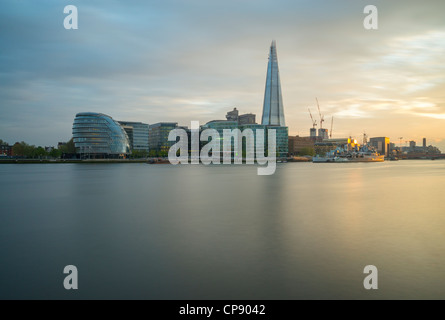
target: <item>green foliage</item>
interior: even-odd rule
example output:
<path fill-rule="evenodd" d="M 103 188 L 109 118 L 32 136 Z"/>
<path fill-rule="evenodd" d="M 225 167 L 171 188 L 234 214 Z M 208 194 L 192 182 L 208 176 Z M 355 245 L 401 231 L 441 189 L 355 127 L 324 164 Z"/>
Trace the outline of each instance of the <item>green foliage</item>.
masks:
<path fill-rule="evenodd" d="M 33 158 L 39 158 L 47 156 L 47 153 L 43 147 L 39 146 L 40 147 L 34 148 L 33 153 Z"/>
<path fill-rule="evenodd" d="M 315 155 L 315 151 L 314 148 L 310 147 L 305 147 L 301 149 L 298 153 L 299 155 L 304 156 L 304 155 L 313 156 Z"/>
<path fill-rule="evenodd" d="M 65 146 L 60 147 L 60 149 L 54 149 L 50 152 L 46 152 L 46 151 L 42 146 L 38 146 L 30 145 L 23 141 L 15 143 L 12 148 L 13 155 L 17 157 L 24 158 L 28 158 L 33 159 L 50 157 L 53 158 L 60 158 L 62 154 L 66 153 L 67 154 L 76 154 L 74 143 L 72 138 Z M 0 141 L 4 143 L 1 139 Z"/>
<path fill-rule="evenodd" d="M 57 149 L 53 149 L 49 154 L 50 157 L 55 158 L 60 158 L 62 153 L 61 151 Z"/>
<path fill-rule="evenodd" d="M 166 151 L 160 151 L 158 154 L 159 157 L 167 157 L 168 156 L 168 152 Z"/>
<path fill-rule="evenodd" d="M 76 151 L 75 146 L 73 140 L 73 138 L 71 138 L 65 145 L 60 147 L 59 150 L 60 150 L 62 154 L 76 154 Z"/>
<path fill-rule="evenodd" d="M 36 147 L 33 145 L 29 145 L 23 141 L 22 142 L 14 144 L 13 148 L 12 149 L 14 155 L 19 157 L 28 158 L 39 158 L 46 157 L 48 154 L 43 147 L 39 146 L 40 147 Z"/>
<path fill-rule="evenodd" d="M 15 156 L 24 157 L 25 157 L 29 154 L 29 150 L 30 146 L 23 141 L 19 143 L 18 142 L 13 145 L 12 151 Z"/>
<path fill-rule="evenodd" d="M 157 151 L 153 149 L 154 150 L 150 150 L 149 153 L 149 157 L 157 157 L 158 155 Z"/>
<path fill-rule="evenodd" d="M 138 158 L 146 158 L 148 156 L 148 152 L 145 150 L 132 150 L 130 157 L 135 159 Z"/>
<path fill-rule="evenodd" d="M 7 145 L 9 144 L 1 139 L 0 140 L 0 145 Z"/>

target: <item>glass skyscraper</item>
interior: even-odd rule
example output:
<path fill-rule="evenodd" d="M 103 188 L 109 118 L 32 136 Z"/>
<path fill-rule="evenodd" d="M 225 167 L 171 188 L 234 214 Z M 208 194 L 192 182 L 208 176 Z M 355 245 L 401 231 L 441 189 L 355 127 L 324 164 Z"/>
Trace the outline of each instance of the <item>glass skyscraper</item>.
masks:
<path fill-rule="evenodd" d="M 72 130 L 73 134 L 73 139 L 77 153 L 90 157 L 100 158 L 105 157 L 123 157 L 130 152 L 130 147 L 128 137 L 126 133 L 120 124 L 107 115 L 99 113 L 86 112 L 84 113 L 78 113 L 75 117 Z"/>
<path fill-rule="evenodd" d="M 281 86 L 279 72 L 277 56 L 276 44 L 275 40 L 273 40 L 270 49 L 267 73 L 263 107 L 262 122 L 263 125 L 285 126 L 285 122 L 281 89 Z"/>
<path fill-rule="evenodd" d="M 279 71 L 278 64 L 276 44 L 275 40 L 273 40 L 270 49 L 267 72 L 263 107 L 262 122 L 268 129 L 274 129 L 276 132 L 276 150 L 278 158 L 286 158 L 288 151 L 288 129 L 285 125 L 285 120 L 283 104 Z"/>

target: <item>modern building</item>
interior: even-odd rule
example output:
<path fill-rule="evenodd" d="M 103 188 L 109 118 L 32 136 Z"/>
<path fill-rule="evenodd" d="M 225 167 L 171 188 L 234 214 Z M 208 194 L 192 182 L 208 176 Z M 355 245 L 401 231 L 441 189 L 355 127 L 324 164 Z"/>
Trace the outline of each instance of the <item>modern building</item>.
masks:
<path fill-rule="evenodd" d="M 426 138 L 423 138 L 423 148 L 426 148 L 427 146 Z"/>
<path fill-rule="evenodd" d="M 227 112 L 226 116 L 226 120 L 229 121 L 237 121 L 239 125 L 250 124 L 256 124 L 256 115 L 251 113 L 239 115 L 239 111 L 235 108 L 231 111 Z"/>
<path fill-rule="evenodd" d="M 239 126 L 239 128 L 242 132 L 246 129 L 248 129 L 252 130 L 253 134 L 253 144 L 247 144 L 247 140 L 243 139 L 242 143 L 243 151 L 244 149 L 246 155 L 251 153 L 255 155 L 254 157 L 256 157 L 257 145 L 257 133 L 259 129 L 264 131 L 264 141 L 263 150 L 266 151 L 267 149 L 268 144 L 267 127 L 263 125 L 254 123 L 252 124 L 244 124 Z"/>
<path fill-rule="evenodd" d="M 145 123 L 140 122 L 118 121 L 122 126 L 126 132 L 129 138 L 130 146 L 132 150 L 145 151 L 149 152 L 149 125 Z"/>
<path fill-rule="evenodd" d="M 267 73 L 263 106 L 262 125 L 266 125 L 268 129 L 276 129 L 276 142 L 277 158 L 283 158 L 287 157 L 288 151 L 288 129 L 285 125 L 285 120 L 283 103 L 277 56 L 276 42 L 272 41 L 269 54 Z"/>
<path fill-rule="evenodd" d="M 387 137 L 372 137 L 374 138 L 370 138 L 369 144 L 375 148 L 378 153 L 382 155 L 389 156 L 389 149 L 390 139 Z"/>
<path fill-rule="evenodd" d="M 238 117 L 238 122 L 240 125 L 255 124 L 256 124 L 256 115 L 251 113 L 247 114 L 243 114 Z"/>
<path fill-rule="evenodd" d="M 239 112 L 236 108 L 236 107 L 231 111 L 227 112 L 226 116 L 226 120 L 229 121 L 238 121 Z"/>
<path fill-rule="evenodd" d="M 314 144 L 315 140 L 310 137 L 301 137 L 297 135 L 298 136 L 289 136 L 288 139 L 288 151 L 290 155 L 297 155 L 299 154 L 306 149 L 306 150 L 314 148 Z"/>
<path fill-rule="evenodd" d="M 287 158 L 288 154 L 288 127 L 280 126 L 267 126 L 268 131 L 270 129 L 276 130 L 276 146 L 277 158 L 282 159 L 283 159 Z"/>
<path fill-rule="evenodd" d="M 270 49 L 268 65 L 264 98 L 262 120 L 262 124 L 264 125 L 285 126 L 285 120 L 283 106 L 281 87 L 278 65 L 276 45 L 276 41 L 272 41 Z"/>
<path fill-rule="evenodd" d="M 168 141 L 168 138 L 170 131 L 177 128 L 177 122 L 159 122 L 161 123 L 156 123 L 152 125 L 149 125 L 149 132 L 148 136 L 150 153 L 151 151 L 155 152 L 159 155 L 167 156 L 170 148 L 176 141 Z"/>
<path fill-rule="evenodd" d="M 389 148 L 390 154 L 394 153 L 394 151 L 398 149 L 395 143 L 390 142 L 389 144 Z"/>
<path fill-rule="evenodd" d="M 256 139 L 257 130 L 260 129 L 264 130 L 264 150 L 268 150 L 268 130 L 270 129 L 275 130 L 276 138 L 276 153 L 277 158 L 283 158 L 287 157 L 288 151 L 288 127 L 273 126 L 269 126 L 260 124 L 252 123 L 241 124 L 239 121 L 217 120 L 212 120 L 203 125 L 201 129 L 215 129 L 218 133 L 220 137 L 220 147 L 222 152 L 224 143 L 224 138 L 223 134 L 225 129 L 231 130 L 238 129 L 242 132 L 246 129 L 252 129 L 254 141 L 253 150 L 250 149 L 252 146 L 246 145 L 246 139 L 243 139 L 243 150 L 247 155 L 251 150 L 255 155 L 257 146 L 256 143 L 257 137 Z M 234 145 L 232 140 L 231 142 L 232 148 L 232 152 L 234 151 L 233 147 Z M 223 155 L 221 152 L 221 157 Z"/>
<path fill-rule="evenodd" d="M 81 158 L 117 158 L 126 157 L 126 155 L 130 153 L 130 145 L 128 140 L 128 136 L 120 124 L 109 116 L 101 113 L 86 112 L 84 113 L 78 113 L 75 117 L 72 130 L 73 134 L 73 140 L 77 153 L 80 154 Z"/>
<path fill-rule="evenodd" d="M 411 149 L 415 149 L 416 147 L 416 142 L 414 141 L 409 141 L 409 146 Z"/>
<path fill-rule="evenodd" d="M 213 129 L 217 131 L 219 135 L 220 141 L 220 145 L 221 157 L 223 157 L 224 143 L 224 133 L 223 135 L 225 129 L 232 130 L 237 129 L 239 128 L 237 120 L 213 120 L 208 122 L 205 125 L 201 126 L 202 131 L 203 130 L 208 129 Z M 233 117 L 228 117 L 231 119 L 235 119 L 235 117 L 231 116 Z M 206 145 L 206 142 L 203 142 L 202 145 Z M 231 143 L 233 150 L 233 140 Z M 234 111 L 236 111 L 237 112 L 238 111 L 234 109 Z"/>
<path fill-rule="evenodd" d="M 317 129 L 315 128 L 310 128 L 310 138 L 313 140 L 317 140 Z"/>
<path fill-rule="evenodd" d="M 318 134 L 319 140 L 322 140 L 329 139 L 328 129 L 323 128 L 319 128 L 318 130 Z"/>
<path fill-rule="evenodd" d="M 130 146 L 130 150 L 133 150 L 133 127 L 131 126 L 123 125 L 119 120 L 119 123 L 122 127 L 126 133 L 127 135 Z"/>

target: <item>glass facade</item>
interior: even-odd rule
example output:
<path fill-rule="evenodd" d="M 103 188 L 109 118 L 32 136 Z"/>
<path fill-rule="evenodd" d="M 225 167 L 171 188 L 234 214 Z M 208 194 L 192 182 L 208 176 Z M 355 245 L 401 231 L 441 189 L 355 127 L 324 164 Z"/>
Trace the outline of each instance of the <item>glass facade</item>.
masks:
<path fill-rule="evenodd" d="M 171 122 L 160 122 L 162 123 L 157 123 L 149 126 L 149 145 L 150 151 L 152 150 L 163 153 L 167 155 L 169 150 L 172 145 L 176 143 L 175 141 L 168 141 L 168 138 L 170 131 L 177 128 L 177 123 Z"/>
<path fill-rule="evenodd" d="M 276 131 L 276 148 L 277 158 L 286 158 L 288 153 L 288 128 L 279 126 L 270 126 L 259 124 L 249 124 L 239 125 L 237 121 L 226 121 L 222 120 L 220 121 L 213 121 L 209 122 L 201 127 L 202 131 L 203 130 L 208 128 L 217 130 L 219 134 L 221 142 L 220 147 L 221 153 L 223 150 L 223 144 L 224 140 L 223 135 L 223 129 L 229 129 L 231 130 L 236 129 L 240 129 L 242 133 L 244 129 L 252 129 L 254 139 L 253 150 L 251 145 L 246 145 L 246 140 L 244 137 L 242 142 L 243 152 L 243 157 L 244 157 L 251 152 L 256 155 L 256 135 L 258 129 L 264 129 L 264 144 L 265 142 L 264 150 L 267 150 L 268 134 L 268 129 L 272 129 Z M 232 147 L 232 151 L 234 151 L 233 148 L 233 138 L 231 142 Z M 205 143 L 203 141 L 203 146 Z"/>
<path fill-rule="evenodd" d="M 73 134 L 73 139 L 77 153 L 95 157 L 109 157 L 124 156 L 130 152 L 130 147 L 128 137 L 121 125 L 109 116 L 104 114 L 87 112 L 88 113 L 78 113 L 75 117 L 72 130 Z"/>
<path fill-rule="evenodd" d="M 207 123 L 201 127 L 202 130 L 209 129 L 213 129 L 217 131 L 219 135 L 220 143 L 220 152 L 221 157 L 223 157 L 224 143 L 224 136 L 223 138 L 224 129 L 232 130 L 238 128 L 238 121 L 215 120 L 214 120 Z M 205 145 L 207 142 L 203 141 L 202 143 L 201 141 L 201 146 Z M 231 143 L 232 147 L 232 153 L 233 151 L 233 140 L 231 137 L 232 141 Z M 209 140 L 210 142 L 210 137 Z"/>
<path fill-rule="evenodd" d="M 288 153 L 288 127 L 280 126 L 269 126 L 268 129 L 275 129 L 276 131 L 276 146 L 277 158 L 279 158 L 283 159 L 287 157 Z"/>
<path fill-rule="evenodd" d="M 253 148 L 252 150 L 252 145 L 250 145 L 246 143 L 246 139 L 243 139 L 243 149 L 245 153 L 245 155 L 247 155 L 251 152 L 252 153 L 256 156 L 257 138 L 257 130 L 259 129 L 263 129 L 264 131 L 264 149 L 266 152 L 267 148 L 267 126 L 259 124 L 243 124 L 245 125 L 240 125 L 240 130 L 242 131 L 245 129 L 251 129 L 253 133 L 254 141 Z"/>
<path fill-rule="evenodd" d="M 265 142 L 264 150 L 268 150 L 268 133 L 270 129 L 275 130 L 276 136 L 276 157 L 282 159 L 286 158 L 288 154 L 288 127 L 273 126 L 269 126 L 256 124 L 249 124 L 240 126 L 240 130 L 244 130 L 245 128 L 249 128 L 253 130 L 255 141 L 255 149 L 256 147 L 256 129 L 264 129 L 264 144 Z M 245 146 L 245 141 L 243 141 L 243 149 Z"/>
<path fill-rule="evenodd" d="M 285 122 L 281 89 L 281 86 L 278 66 L 276 44 L 273 40 L 270 49 L 265 90 L 262 119 L 262 124 L 265 125 L 285 126 Z"/>
<path fill-rule="evenodd" d="M 149 125 L 145 123 L 139 122 L 118 121 L 123 127 L 127 133 L 129 138 L 130 144 L 132 150 L 149 151 Z"/>

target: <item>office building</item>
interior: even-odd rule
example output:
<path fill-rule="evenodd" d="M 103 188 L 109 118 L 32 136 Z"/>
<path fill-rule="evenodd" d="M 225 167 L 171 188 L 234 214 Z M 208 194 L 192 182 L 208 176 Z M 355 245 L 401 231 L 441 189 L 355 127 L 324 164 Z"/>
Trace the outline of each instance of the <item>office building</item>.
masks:
<path fill-rule="evenodd" d="M 231 111 L 227 112 L 226 116 L 226 120 L 229 121 L 237 121 L 239 125 L 250 124 L 256 124 L 256 115 L 251 113 L 239 115 L 239 111 L 235 108 Z"/>
<path fill-rule="evenodd" d="M 80 154 L 81 158 L 120 158 L 125 157 L 130 151 L 130 146 L 127 134 L 120 124 L 109 116 L 101 113 L 86 112 L 82 113 L 78 113 L 75 118 L 72 129 L 73 137 L 73 141 L 76 149 L 76 153 Z"/>
<path fill-rule="evenodd" d="M 263 106 L 262 125 L 266 125 L 268 129 L 275 129 L 277 139 L 276 143 L 277 155 L 278 158 L 283 158 L 287 157 L 288 149 L 288 129 L 285 125 L 285 120 L 283 103 L 277 55 L 276 42 L 272 41 L 269 54 L 267 73 Z"/>
<path fill-rule="evenodd" d="M 264 125 L 285 126 L 285 121 L 282 97 L 280 80 L 277 57 L 276 42 L 273 40 L 270 49 L 268 65 L 264 98 L 263 106 L 262 123 Z"/>
<path fill-rule="evenodd" d="M 288 151 L 290 155 L 297 155 L 304 151 L 309 151 L 310 149 L 314 149 L 314 144 L 315 140 L 310 137 L 301 137 L 297 135 L 298 136 L 289 136 L 288 139 Z"/>
<path fill-rule="evenodd" d="M 132 150 L 145 151 L 149 151 L 149 125 L 145 123 L 140 122 L 118 121 L 122 126 L 126 132 L 129 138 L 130 146 Z"/>
<path fill-rule="evenodd" d="M 238 121 L 239 125 L 256 124 L 256 115 L 251 113 L 247 114 L 243 114 L 238 117 Z"/>
<path fill-rule="evenodd" d="M 236 108 L 236 107 L 231 111 L 227 112 L 226 116 L 226 120 L 229 121 L 238 121 L 238 118 L 239 112 Z"/>
<path fill-rule="evenodd" d="M 154 152 L 161 156 L 167 156 L 170 148 L 176 141 L 168 141 L 168 138 L 170 131 L 177 128 L 177 122 L 159 122 L 149 126 L 149 132 L 148 136 L 150 153 Z"/>
<path fill-rule="evenodd" d="M 374 147 L 379 154 L 387 156 L 389 155 L 389 149 L 390 139 L 387 137 L 373 137 L 375 138 L 370 138 L 369 144 Z"/>

